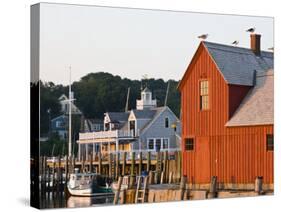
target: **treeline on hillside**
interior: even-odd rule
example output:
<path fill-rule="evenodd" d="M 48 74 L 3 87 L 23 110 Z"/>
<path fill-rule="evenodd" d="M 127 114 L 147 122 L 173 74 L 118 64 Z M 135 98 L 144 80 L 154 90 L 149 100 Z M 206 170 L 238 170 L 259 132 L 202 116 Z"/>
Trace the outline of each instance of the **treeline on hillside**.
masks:
<path fill-rule="evenodd" d="M 153 92 L 153 98 L 157 98 L 157 106 L 163 106 L 164 104 L 168 82 L 161 79 L 143 79 L 142 81 L 136 80 L 132 80 L 118 76 L 115 76 L 109 73 L 100 72 L 98 73 L 92 73 L 88 74 L 72 84 L 72 89 L 74 92 L 75 104 L 82 112 L 86 118 L 98 118 L 102 119 L 104 113 L 109 111 L 116 112 L 125 111 L 126 99 L 128 87 L 130 87 L 129 105 L 129 109 L 133 109 L 136 108 L 136 99 L 140 98 L 141 85 L 143 87 L 147 86 Z M 68 97 L 68 86 L 56 85 L 51 82 L 40 82 L 40 122 L 41 134 L 45 134 L 48 133 L 49 127 L 49 120 L 59 115 L 60 115 L 60 107 L 58 99 L 62 94 L 66 94 Z M 178 81 L 170 80 L 170 86 L 167 104 L 176 115 L 179 116 L 180 110 L 180 96 L 177 87 Z"/>

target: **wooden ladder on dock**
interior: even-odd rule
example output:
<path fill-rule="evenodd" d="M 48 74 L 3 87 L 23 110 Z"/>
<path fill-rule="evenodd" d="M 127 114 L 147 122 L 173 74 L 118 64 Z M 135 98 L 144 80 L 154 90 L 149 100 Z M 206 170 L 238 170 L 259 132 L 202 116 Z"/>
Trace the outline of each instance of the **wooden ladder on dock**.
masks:
<path fill-rule="evenodd" d="M 135 198 L 135 203 L 143 203 L 145 202 L 146 192 L 147 190 L 148 176 L 146 176 L 144 177 L 140 176 L 138 177 L 137 186 Z M 142 178 L 144 178 L 143 183 L 143 188 L 142 185 Z"/>
<path fill-rule="evenodd" d="M 111 156 L 110 159 L 110 167 L 111 167 L 109 171 L 110 172 L 110 176 L 114 179 L 115 179 L 115 165 L 116 167 L 115 161 L 115 157 Z"/>

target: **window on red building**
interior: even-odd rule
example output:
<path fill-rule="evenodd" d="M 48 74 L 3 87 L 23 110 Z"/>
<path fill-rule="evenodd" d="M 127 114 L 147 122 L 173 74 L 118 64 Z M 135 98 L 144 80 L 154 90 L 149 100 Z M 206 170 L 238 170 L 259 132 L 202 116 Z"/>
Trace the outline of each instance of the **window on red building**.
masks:
<path fill-rule="evenodd" d="M 207 80 L 203 80 L 201 81 L 200 82 L 200 110 L 205 110 L 209 109 L 209 84 Z"/>
<path fill-rule="evenodd" d="M 194 149 L 194 139 L 192 138 L 186 138 L 185 141 L 185 151 L 193 151 Z"/>

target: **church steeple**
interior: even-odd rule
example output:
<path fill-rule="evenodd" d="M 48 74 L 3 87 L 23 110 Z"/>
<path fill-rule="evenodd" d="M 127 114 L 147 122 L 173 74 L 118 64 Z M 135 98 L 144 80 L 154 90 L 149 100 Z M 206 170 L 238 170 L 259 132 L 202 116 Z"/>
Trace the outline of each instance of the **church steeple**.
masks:
<path fill-rule="evenodd" d="M 137 100 L 136 104 L 137 106 L 137 110 L 149 109 L 157 107 L 156 99 L 153 100 L 152 97 L 152 93 L 146 86 L 141 92 L 141 100 Z"/>

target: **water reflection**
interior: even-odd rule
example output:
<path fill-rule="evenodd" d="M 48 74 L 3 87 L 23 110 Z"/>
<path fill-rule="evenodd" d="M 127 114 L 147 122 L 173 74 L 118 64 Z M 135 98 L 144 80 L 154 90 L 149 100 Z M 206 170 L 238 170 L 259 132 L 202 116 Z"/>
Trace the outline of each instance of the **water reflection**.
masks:
<path fill-rule="evenodd" d="M 45 195 L 41 195 L 41 208 L 63 208 L 68 207 L 66 208 L 83 207 L 96 206 L 101 205 L 99 206 L 108 205 L 112 205 L 113 203 L 114 196 L 113 195 L 109 196 L 93 197 L 79 197 L 71 196 L 67 198 L 64 192 L 56 193 L 52 193 L 50 192 Z"/>
<path fill-rule="evenodd" d="M 72 196 L 68 198 L 67 202 L 67 206 L 68 208 L 79 207 L 95 206 L 100 205 L 111 205 L 113 202 L 113 196 L 107 197 L 76 197 Z"/>

